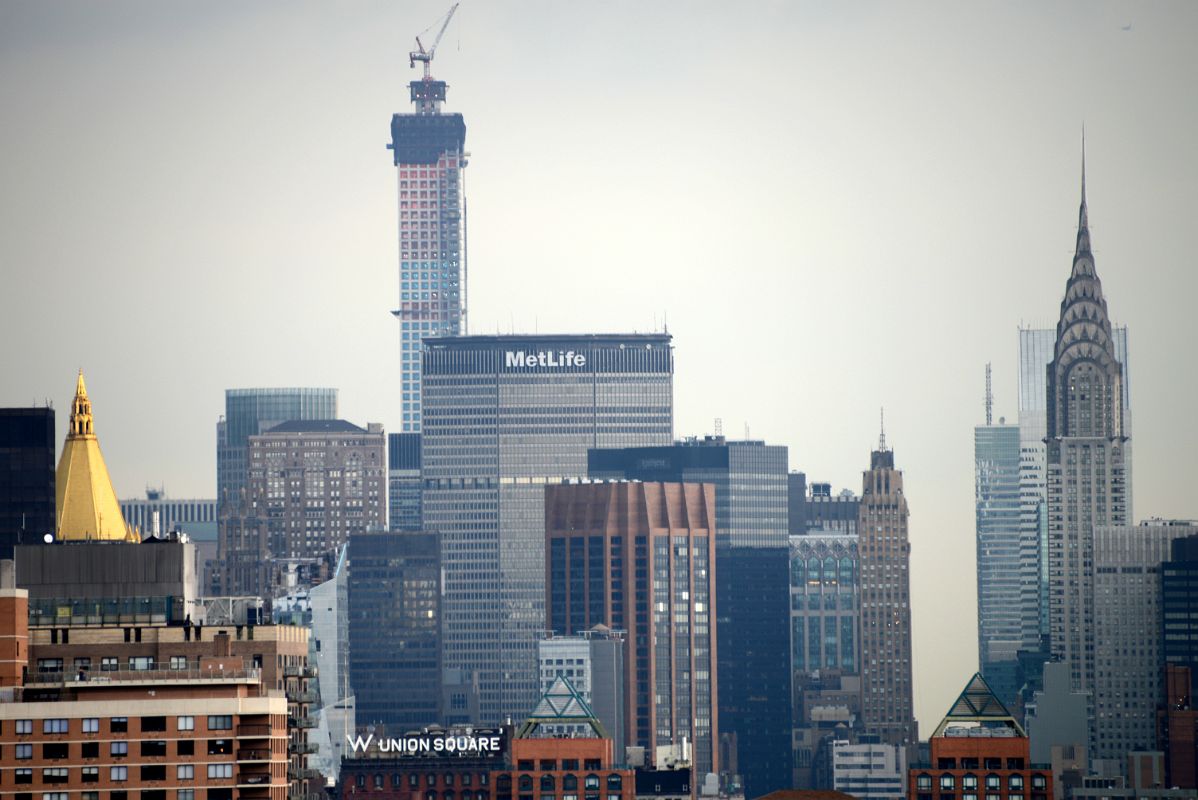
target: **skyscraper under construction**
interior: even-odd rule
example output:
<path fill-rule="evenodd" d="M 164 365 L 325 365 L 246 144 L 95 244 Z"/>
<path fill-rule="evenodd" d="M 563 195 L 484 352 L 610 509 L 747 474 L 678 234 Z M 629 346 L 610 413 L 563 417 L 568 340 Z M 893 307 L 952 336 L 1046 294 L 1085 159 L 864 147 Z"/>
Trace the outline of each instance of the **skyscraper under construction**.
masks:
<path fill-rule="evenodd" d="M 423 77 L 409 84 L 414 113 L 392 115 L 390 148 L 398 174 L 400 285 L 399 308 L 392 312 L 400 322 L 400 354 L 402 417 L 400 432 L 421 432 L 421 345 L 423 336 L 455 336 L 462 332 L 464 313 L 464 219 L 465 205 L 462 171 L 465 166 L 465 123 L 461 113 L 442 113 L 448 84 L 432 78 L 430 67 L 436 46 L 456 10 L 456 4 L 446 15 L 436 39 L 427 51 L 418 36 L 416 50 L 410 54 L 412 66 L 423 63 Z"/>

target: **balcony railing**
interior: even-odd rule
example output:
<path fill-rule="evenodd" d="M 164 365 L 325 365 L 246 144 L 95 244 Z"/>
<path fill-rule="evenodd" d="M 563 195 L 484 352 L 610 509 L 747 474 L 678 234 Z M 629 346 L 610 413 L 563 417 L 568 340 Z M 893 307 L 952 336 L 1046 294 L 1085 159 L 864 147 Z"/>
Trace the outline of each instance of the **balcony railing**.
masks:
<path fill-rule="evenodd" d="M 86 688 L 90 685 L 100 686 L 116 683 L 215 683 L 220 682 L 261 683 L 261 668 L 235 668 L 231 669 L 181 669 L 109 670 L 73 672 L 39 672 L 30 674 L 25 681 L 26 686 L 40 685 L 67 686 Z"/>

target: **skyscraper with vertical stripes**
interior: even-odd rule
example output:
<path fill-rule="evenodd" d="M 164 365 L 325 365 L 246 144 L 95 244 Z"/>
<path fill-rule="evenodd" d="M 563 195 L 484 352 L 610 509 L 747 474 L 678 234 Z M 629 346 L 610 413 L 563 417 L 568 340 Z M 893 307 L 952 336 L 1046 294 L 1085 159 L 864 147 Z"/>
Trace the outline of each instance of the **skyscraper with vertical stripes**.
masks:
<path fill-rule="evenodd" d="M 399 306 L 393 313 L 400 322 L 400 358 L 402 417 L 400 432 L 417 433 L 421 432 L 421 350 L 423 337 L 460 335 L 464 320 L 464 218 L 465 204 L 462 171 L 466 164 L 464 149 L 466 127 L 461 113 L 443 113 L 441 107 L 446 95 L 446 82 L 432 79 L 427 75 L 410 83 L 410 96 L 416 111 L 392 116 L 390 145 L 398 179 Z"/>

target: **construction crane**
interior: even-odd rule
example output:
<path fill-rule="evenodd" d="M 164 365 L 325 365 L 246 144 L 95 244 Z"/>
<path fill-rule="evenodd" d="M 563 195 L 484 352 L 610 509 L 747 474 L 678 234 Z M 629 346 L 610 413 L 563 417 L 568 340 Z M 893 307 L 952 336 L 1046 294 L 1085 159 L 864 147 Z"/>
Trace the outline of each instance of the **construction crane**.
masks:
<path fill-rule="evenodd" d="M 417 61 L 423 62 L 423 79 L 427 81 L 431 80 L 431 63 L 438 45 L 458 7 L 459 3 L 454 3 L 445 16 L 440 28 L 430 48 L 426 51 L 419 34 L 416 38 L 416 50 L 410 53 L 410 67 L 414 68 Z M 422 36 L 436 26 L 436 22 L 429 28 L 421 32 Z"/>

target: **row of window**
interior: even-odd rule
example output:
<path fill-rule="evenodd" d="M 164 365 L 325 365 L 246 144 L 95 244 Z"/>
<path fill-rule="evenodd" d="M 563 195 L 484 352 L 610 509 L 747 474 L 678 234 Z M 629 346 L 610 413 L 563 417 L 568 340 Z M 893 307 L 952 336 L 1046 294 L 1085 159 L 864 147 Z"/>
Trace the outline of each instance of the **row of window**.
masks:
<path fill-rule="evenodd" d="M 954 791 L 956 787 L 956 776 L 948 772 L 939 776 L 939 790 L 944 791 Z M 1025 785 L 1024 775 L 1016 773 L 1009 776 L 1007 782 L 1007 788 L 1012 791 L 1021 791 Z M 961 777 L 961 788 L 965 790 L 975 790 L 979 788 L 979 779 L 977 775 L 966 774 Z M 985 775 L 985 790 L 998 790 L 1002 788 L 1002 781 L 1000 776 L 996 774 Z M 917 790 L 931 790 L 933 783 L 933 776 L 925 773 L 917 776 L 916 783 Z M 1042 774 L 1032 774 L 1032 788 L 1037 789 L 1046 789 L 1047 781 L 1046 776 Z"/>
<path fill-rule="evenodd" d="M 41 745 L 42 750 L 41 755 L 43 760 L 58 760 L 70 758 L 71 742 L 48 742 Z M 141 757 L 165 757 L 167 753 L 167 740 L 143 740 L 139 742 Z M 232 739 L 208 739 L 206 752 L 210 755 L 227 755 L 232 753 Z M 108 756 L 119 758 L 129 755 L 129 742 L 125 740 L 108 742 Z M 100 758 L 100 741 L 80 742 L 80 758 Z M 19 743 L 14 745 L 14 756 L 16 760 L 31 760 L 34 756 L 34 743 Z M 176 743 L 176 754 L 180 756 L 191 756 L 195 754 L 195 739 L 178 739 Z"/>
<path fill-rule="evenodd" d="M 50 718 L 42 720 L 42 734 L 71 734 L 71 720 L 67 718 Z M 140 731 L 144 733 L 149 732 L 167 732 L 167 716 L 147 716 L 140 718 Z M 207 720 L 207 730 L 212 731 L 232 730 L 233 715 L 208 715 Z M 18 719 L 13 722 L 16 735 L 32 735 L 34 731 L 34 719 Z M 113 733 L 124 733 L 129 731 L 128 717 L 111 717 L 109 721 L 109 731 Z M 81 718 L 80 723 L 80 733 L 100 733 L 100 718 Z M 176 731 L 195 731 L 195 716 L 176 716 Z"/>
<path fill-rule="evenodd" d="M 70 770 L 64 767 L 48 767 L 41 770 L 41 782 L 45 784 L 68 783 Z M 167 766 L 162 764 L 140 766 L 140 780 L 167 780 Z M 233 778 L 233 763 L 226 763 L 207 764 L 207 777 L 211 779 Z M 122 782 L 128 780 L 128 767 L 124 765 L 108 766 L 109 780 L 113 782 Z M 32 784 L 34 777 L 34 770 L 30 768 L 16 768 L 14 772 L 14 784 Z M 100 767 L 81 767 L 80 774 L 82 783 L 99 783 Z M 175 777 L 179 780 L 194 780 L 194 764 L 175 765 Z"/>
<path fill-rule="evenodd" d="M 198 797 L 195 789 L 180 789 L 173 791 L 174 800 L 233 800 L 233 788 L 227 788 L 211 788 L 201 792 Z M 126 790 L 113 790 L 105 793 L 105 800 L 168 800 L 168 791 L 163 789 L 146 789 L 132 795 Z M 70 792 L 44 792 L 40 794 L 40 800 L 70 800 Z M 101 800 L 101 791 L 84 791 L 79 794 L 78 800 Z M 12 795 L 12 800 L 39 800 L 39 795 L 29 792 L 19 792 Z"/>

